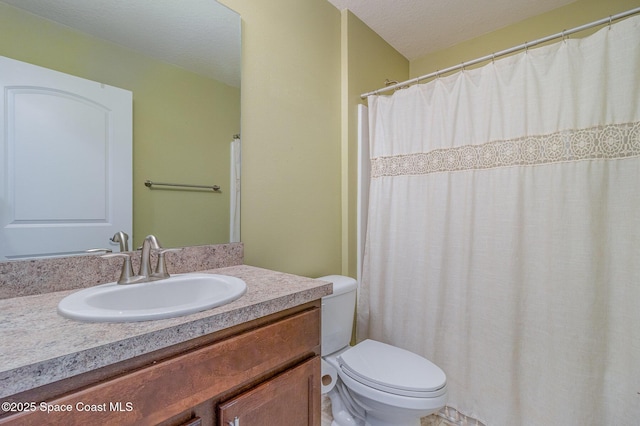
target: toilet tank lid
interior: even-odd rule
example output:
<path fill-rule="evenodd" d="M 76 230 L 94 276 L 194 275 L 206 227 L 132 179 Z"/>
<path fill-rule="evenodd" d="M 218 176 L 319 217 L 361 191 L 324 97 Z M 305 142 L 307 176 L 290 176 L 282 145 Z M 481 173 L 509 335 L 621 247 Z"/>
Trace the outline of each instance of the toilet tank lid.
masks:
<path fill-rule="evenodd" d="M 329 275 L 318 278 L 320 280 L 333 283 L 333 294 L 325 297 L 330 297 L 335 296 L 355 290 L 357 287 L 357 281 L 354 279 L 346 276 L 336 275 Z"/>

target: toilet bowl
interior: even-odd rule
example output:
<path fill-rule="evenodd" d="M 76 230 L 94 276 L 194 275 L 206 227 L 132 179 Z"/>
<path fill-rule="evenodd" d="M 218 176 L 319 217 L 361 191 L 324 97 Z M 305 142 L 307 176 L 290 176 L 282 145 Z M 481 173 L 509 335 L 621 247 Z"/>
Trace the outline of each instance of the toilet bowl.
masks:
<path fill-rule="evenodd" d="M 322 299 L 322 353 L 325 369 L 331 369 L 336 380 L 330 385 L 324 384 L 323 389 L 331 399 L 334 420 L 331 426 L 420 426 L 420 418 L 437 411 L 445 405 L 447 398 L 446 376 L 442 370 L 425 358 L 406 350 L 373 340 L 366 340 L 350 347 L 357 284 L 355 280 L 342 276 L 334 275 L 318 278 L 333 283 L 333 294 Z"/>

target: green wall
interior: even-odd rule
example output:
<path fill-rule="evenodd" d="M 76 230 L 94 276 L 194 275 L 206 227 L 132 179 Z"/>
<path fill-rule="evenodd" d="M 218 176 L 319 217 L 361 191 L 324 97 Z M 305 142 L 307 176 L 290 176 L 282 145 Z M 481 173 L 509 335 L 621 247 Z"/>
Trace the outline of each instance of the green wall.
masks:
<path fill-rule="evenodd" d="M 242 191 L 241 238 L 245 245 L 245 263 L 252 265 L 309 276 L 339 273 L 341 269 L 341 214 L 340 79 L 341 71 L 340 48 L 340 12 L 326 0 L 222 0 L 224 4 L 240 14 L 243 22 L 242 91 L 243 184 Z"/>
<path fill-rule="evenodd" d="M 342 180 L 343 210 L 342 208 L 343 252 L 342 274 L 357 277 L 357 184 L 358 126 L 357 105 L 367 103 L 360 98 L 361 94 L 384 86 L 385 79 L 401 81 L 408 79 L 409 73 L 409 61 L 401 55 L 353 14 L 349 11 L 342 11 L 342 52 L 343 56 L 342 105 Z"/>
<path fill-rule="evenodd" d="M 340 12 L 326 0 L 274 0 L 267 2 L 244 0 L 222 0 L 224 4 L 241 14 L 243 23 L 242 131 L 243 149 L 242 240 L 245 244 L 245 263 L 310 276 L 341 273 L 355 276 L 356 212 L 356 192 L 357 104 L 361 102 L 359 95 L 371 87 L 380 87 L 386 78 L 401 79 L 408 77 L 409 63 L 350 12 Z"/>
<path fill-rule="evenodd" d="M 116 45 L 92 37 L 4 4 L 0 2 L 0 55 L 133 91 L 133 196 L 134 214 L 133 218 L 134 246 L 138 246 L 146 234 L 155 234 L 166 247 L 227 242 L 229 237 L 229 174 L 230 142 L 240 129 L 240 89 L 219 82 L 152 59 Z M 207 184 L 217 184 L 227 191 L 222 194 L 200 193 L 189 191 L 150 190 L 142 185 L 146 179 L 168 182 Z"/>
<path fill-rule="evenodd" d="M 556 33 L 635 8 L 640 6 L 640 0 L 578 0 L 570 4 L 473 39 L 411 61 L 410 78 L 416 77 L 481 57 Z M 570 36 L 576 38 L 582 37 L 589 33 L 585 31 Z"/>

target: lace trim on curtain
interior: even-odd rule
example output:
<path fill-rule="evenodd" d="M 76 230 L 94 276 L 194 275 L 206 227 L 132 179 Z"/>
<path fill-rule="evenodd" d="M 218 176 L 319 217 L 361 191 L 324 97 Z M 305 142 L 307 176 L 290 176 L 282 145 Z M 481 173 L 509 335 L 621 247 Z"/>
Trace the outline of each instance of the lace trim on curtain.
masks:
<path fill-rule="evenodd" d="M 488 142 L 480 145 L 467 145 L 454 148 L 434 150 L 429 152 L 375 158 L 371 159 L 371 178 L 387 176 L 414 175 L 422 175 L 431 173 L 486 169 L 515 166 L 539 165 L 552 163 L 599 159 L 613 159 L 640 156 L 640 122 L 631 123 L 606 125 L 583 129 L 562 131 L 546 135 L 529 136 L 509 140 Z"/>

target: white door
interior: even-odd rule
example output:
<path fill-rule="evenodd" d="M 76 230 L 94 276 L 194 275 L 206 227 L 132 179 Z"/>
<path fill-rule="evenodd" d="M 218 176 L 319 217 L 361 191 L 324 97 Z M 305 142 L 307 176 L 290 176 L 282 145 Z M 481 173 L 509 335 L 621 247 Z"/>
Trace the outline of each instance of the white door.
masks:
<path fill-rule="evenodd" d="M 3 98 L 0 103 L 0 260 L 5 259 L 76 254 L 91 248 L 112 248 L 108 241 L 118 230 L 132 235 L 132 92 L 3 57 L 0 57 L 0 88 Z"/>

